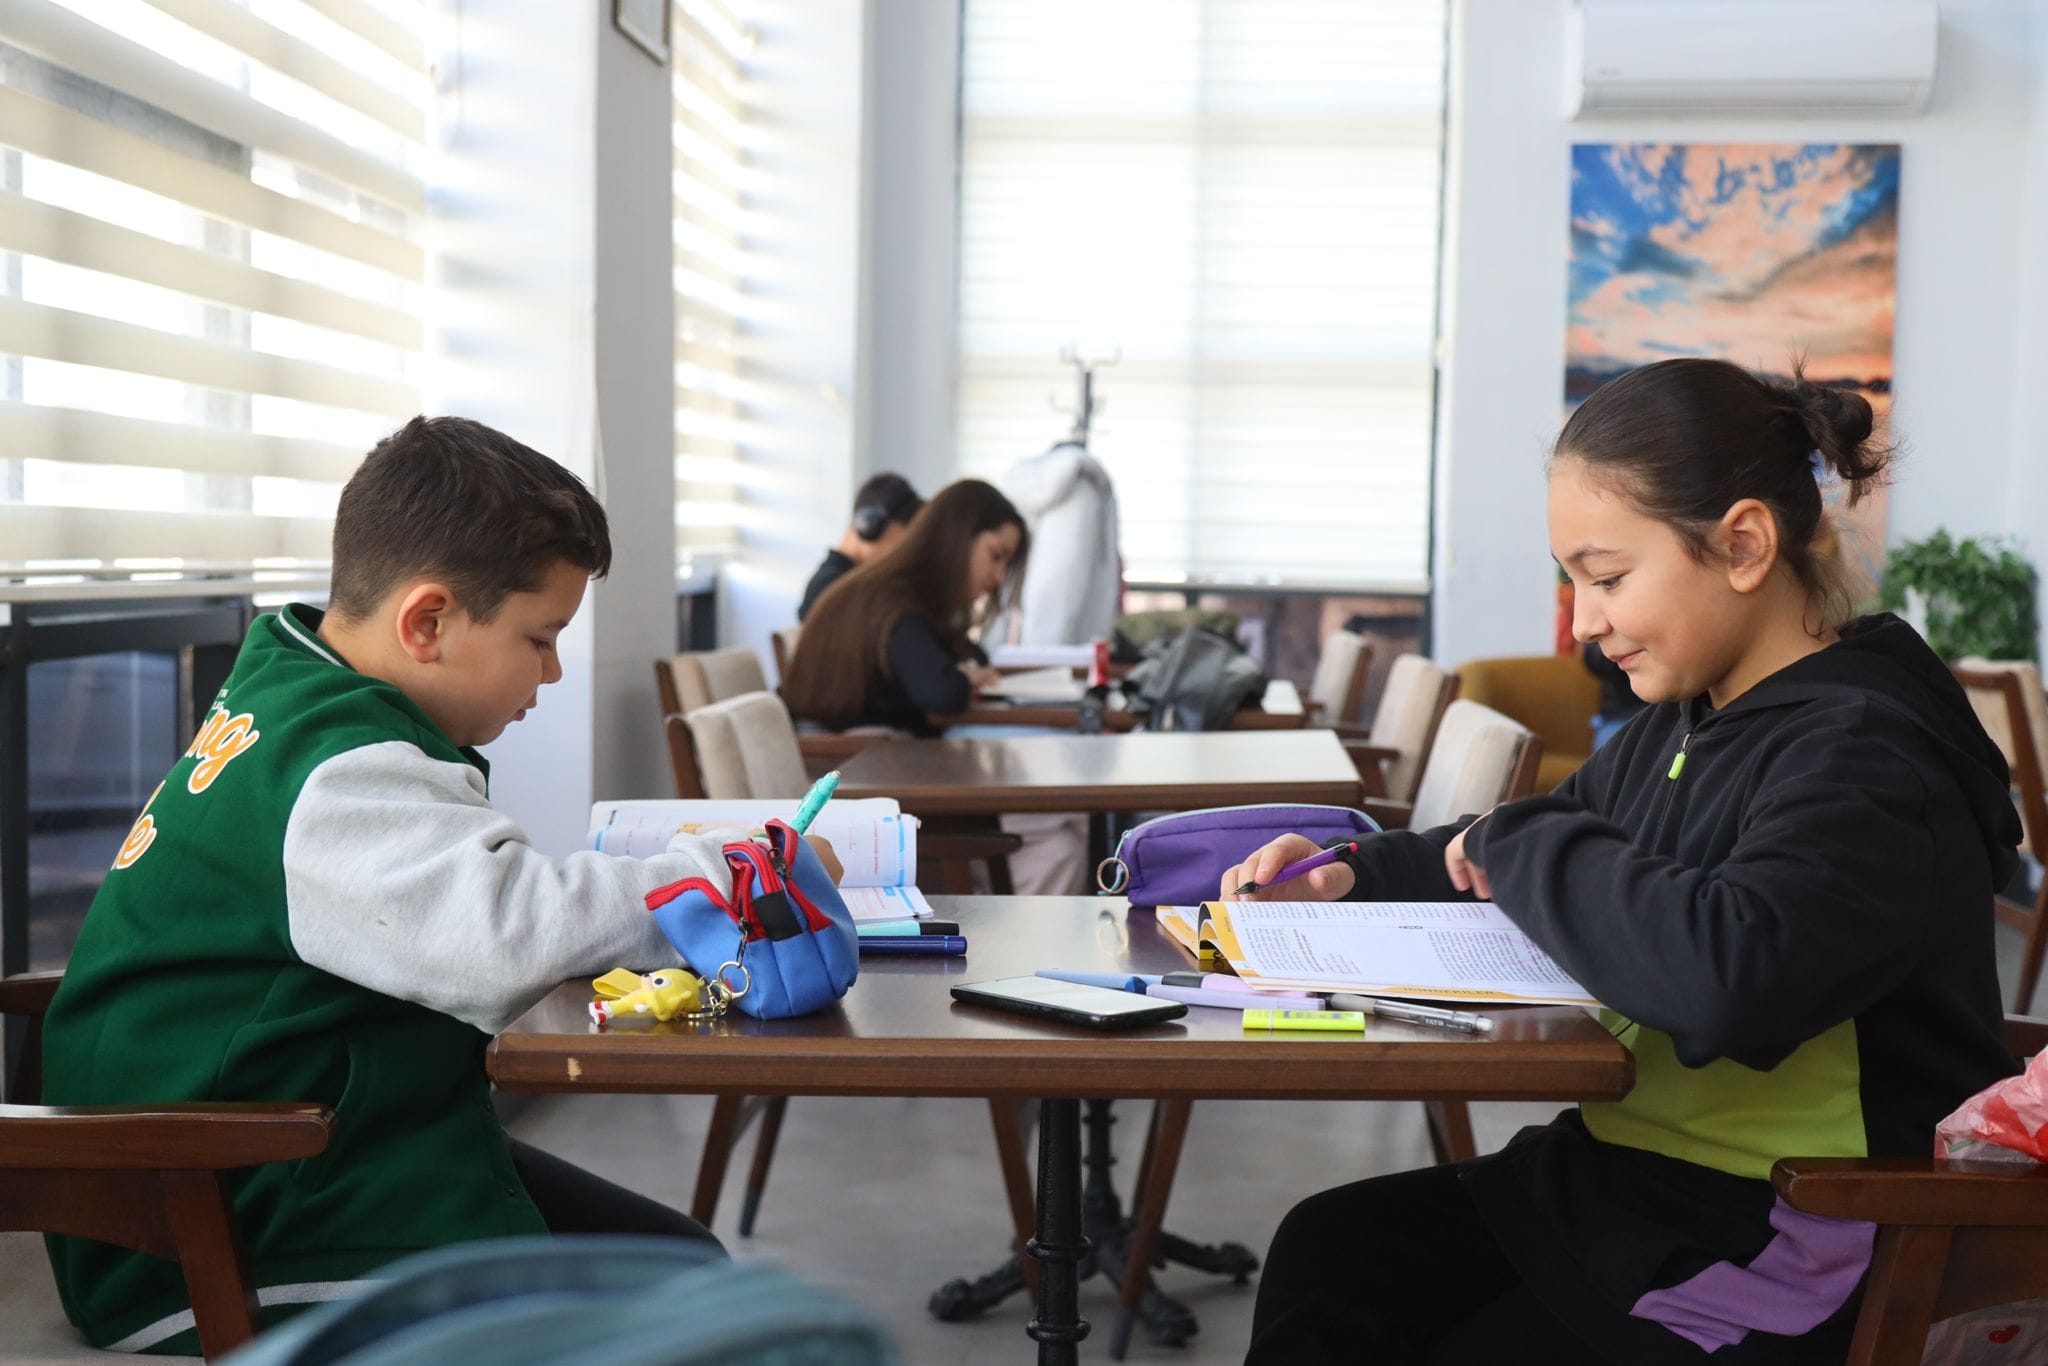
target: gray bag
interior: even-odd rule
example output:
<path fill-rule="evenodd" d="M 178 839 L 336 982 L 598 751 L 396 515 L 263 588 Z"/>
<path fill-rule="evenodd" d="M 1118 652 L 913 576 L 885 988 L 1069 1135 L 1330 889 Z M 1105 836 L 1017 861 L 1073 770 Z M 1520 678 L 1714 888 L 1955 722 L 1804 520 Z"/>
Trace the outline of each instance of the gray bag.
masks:
<path fill-rule="evenodd" d="M 1214 730 L 1226 726 L 1239 708 L 1263 696 L 1267 676 L 1235 640 L 1191 624 L 1158 655 L 1139 664 L 1124 680 L 1132 709 L 1144 713 L 1143 729 L 1158 731 Z"/>

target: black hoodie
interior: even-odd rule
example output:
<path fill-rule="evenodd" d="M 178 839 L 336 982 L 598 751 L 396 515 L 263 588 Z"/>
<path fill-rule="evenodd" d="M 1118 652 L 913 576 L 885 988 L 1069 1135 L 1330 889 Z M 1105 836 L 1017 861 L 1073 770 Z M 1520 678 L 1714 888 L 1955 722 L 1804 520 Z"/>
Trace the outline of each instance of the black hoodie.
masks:
<path fill-rule="evenodd" d="M 1637 1085 L 1625 1101 L 1582 1108 L 1473 1166 L 1465 1181 L 1510 1255 L 1558 1313 L 1622 1361 L 1702 1359 L 1671 1333 L 1709 1347 L 1840 1327 L 1868 1253 L 1868 1226 L 1819 1221 L 1792 1236 L 1763 1179 L 1779 1156 L 1926 1156 L 1939 1118 L 2014 1067 L 2002 1044 L 1991 897 L 2012 876 L 2020 831 L 2005 764 L 1947 669 L 1911 628 L 1888 614 L 1851 622 L 1838 642 L 1767 677 L 1719 712 L 1702 698 L 1648 707 L 1553 793 L 1503 805 L 1476 822 L 1372 839 L 1354 857 L 1359 897 L 1453 899 L 1442 848 L 1467 824 L 1466 854 L 1486 872 L 1498 906 L 1611 1010 L 1607 1020 L 1636 1055 Z M 1795 1250 L 1808 1261 L 1791 1280 L 1782 1264 Z"/>

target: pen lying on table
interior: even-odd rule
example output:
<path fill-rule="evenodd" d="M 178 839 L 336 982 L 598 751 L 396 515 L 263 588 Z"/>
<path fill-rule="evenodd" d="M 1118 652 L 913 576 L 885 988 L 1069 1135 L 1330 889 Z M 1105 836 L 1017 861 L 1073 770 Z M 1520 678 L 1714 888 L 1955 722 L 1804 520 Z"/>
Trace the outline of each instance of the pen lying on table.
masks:
<path fill-rule="evenodd" d="M 1435 1007 L 1344 993 L 1333 993 L 1328 997 L 1330 1009 L 1336 1011 L 1355 1011 L 1399 1022 L 1426 1025 L 1469 1032 L 1487 1033 L 1493 1030 L 1495 1021 L 1485 1016 Z"/>
<path fill-rule="evenodd" d="M 916 954 L 965 955 L 969 941 L 964 936 L 934 934 L 909 936 L 859 936 L 857 941 L 860 954 Z"/>

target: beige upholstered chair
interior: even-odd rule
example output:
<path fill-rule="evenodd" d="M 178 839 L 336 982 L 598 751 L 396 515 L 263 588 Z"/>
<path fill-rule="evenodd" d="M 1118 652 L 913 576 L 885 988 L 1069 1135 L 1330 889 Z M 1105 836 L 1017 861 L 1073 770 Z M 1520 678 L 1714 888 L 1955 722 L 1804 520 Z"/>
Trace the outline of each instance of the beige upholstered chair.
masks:
<path fill-rule="evenodd" d="M 683 714 L 694 749 L 703 796 L 712 799 L 740 799 L 762 797 L 802 797 L 810 781 L 798 743 L 793 721 L 782 699 L 770 692 L 752 691 L 699 707 Z"/>
<path fill-rule="evenodd" d="M 1530 728 L 1481 703 L 1461 699 L 1450 702 L 1444 711 L 1429 752 L 1429 759 L 1405 822 L 1407 829 L 1420 830 L 1444 824 L 1467 814 L 1482 814 L 1498 804 L 1533 792 L 1542 751 L 1542 742 Z"/>
<path fill-rule="evenodd" d="M 757 654 L 744 647 L 731 647 L 712 651 L 688 652 L 655 661 L 655 671 L 663 715 L 685 715 L 698 708 L 745 693 L 768 691 L 768 684 Z"/>
<path fill-rule="evenodd" d="M 2041 671 L 2033 661 L 1989 661 L 1971 658 L 1954 665 L 1954 672 L 1986 729 L 2007 760 L 2022 823 L 2025 847 L 2035 860 L 2048 866 L 2048 695 L 2044 695 Z M 1994 906 L 1999 918 L 2025 935 L 2013 1010 L 2025 1014 L 2037 987 L 2048 942 L 2048 876 L 2044 876 L 2042 887 L 2031 908 L 1996 897 Z"/>
<path fill-rule="evenodd" d="M 1348 725 L 1358 720 L 1373 654 L 1372 644 L 1356 632 L 1340 630 L 1324 641 L 1316 669 L 1309 686 L 1306 702 L 1310 720 L 1335 725 Z"/>
<path fill-rule="evenodd" d="M 1457 694 L 1457 679 L 1426 657 L 1412 653 L 1397 657 L 1393 662 L 1370 729 L 1357 739 L 1350 727 L 1337 727 L 1364 781 L 1368 797 L 1412 801 L 1444 709 Z"/>

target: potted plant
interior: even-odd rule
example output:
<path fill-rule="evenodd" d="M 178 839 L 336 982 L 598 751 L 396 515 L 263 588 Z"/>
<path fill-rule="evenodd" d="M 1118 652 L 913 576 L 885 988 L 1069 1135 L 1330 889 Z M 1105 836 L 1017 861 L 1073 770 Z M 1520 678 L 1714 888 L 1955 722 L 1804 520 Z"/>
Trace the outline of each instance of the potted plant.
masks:
<path fill-rule="evenodd" d="M 1953 539 L 1943 529 L 1921 541 L 1901 543 L 1889 551 L 1882 579 L 1881 604 L 1903 613 L 1945 662 L 1970 656 L 2001 660 L 2037 658 L 2036 576 L 2033 566 L 2001 540 Z"/>

